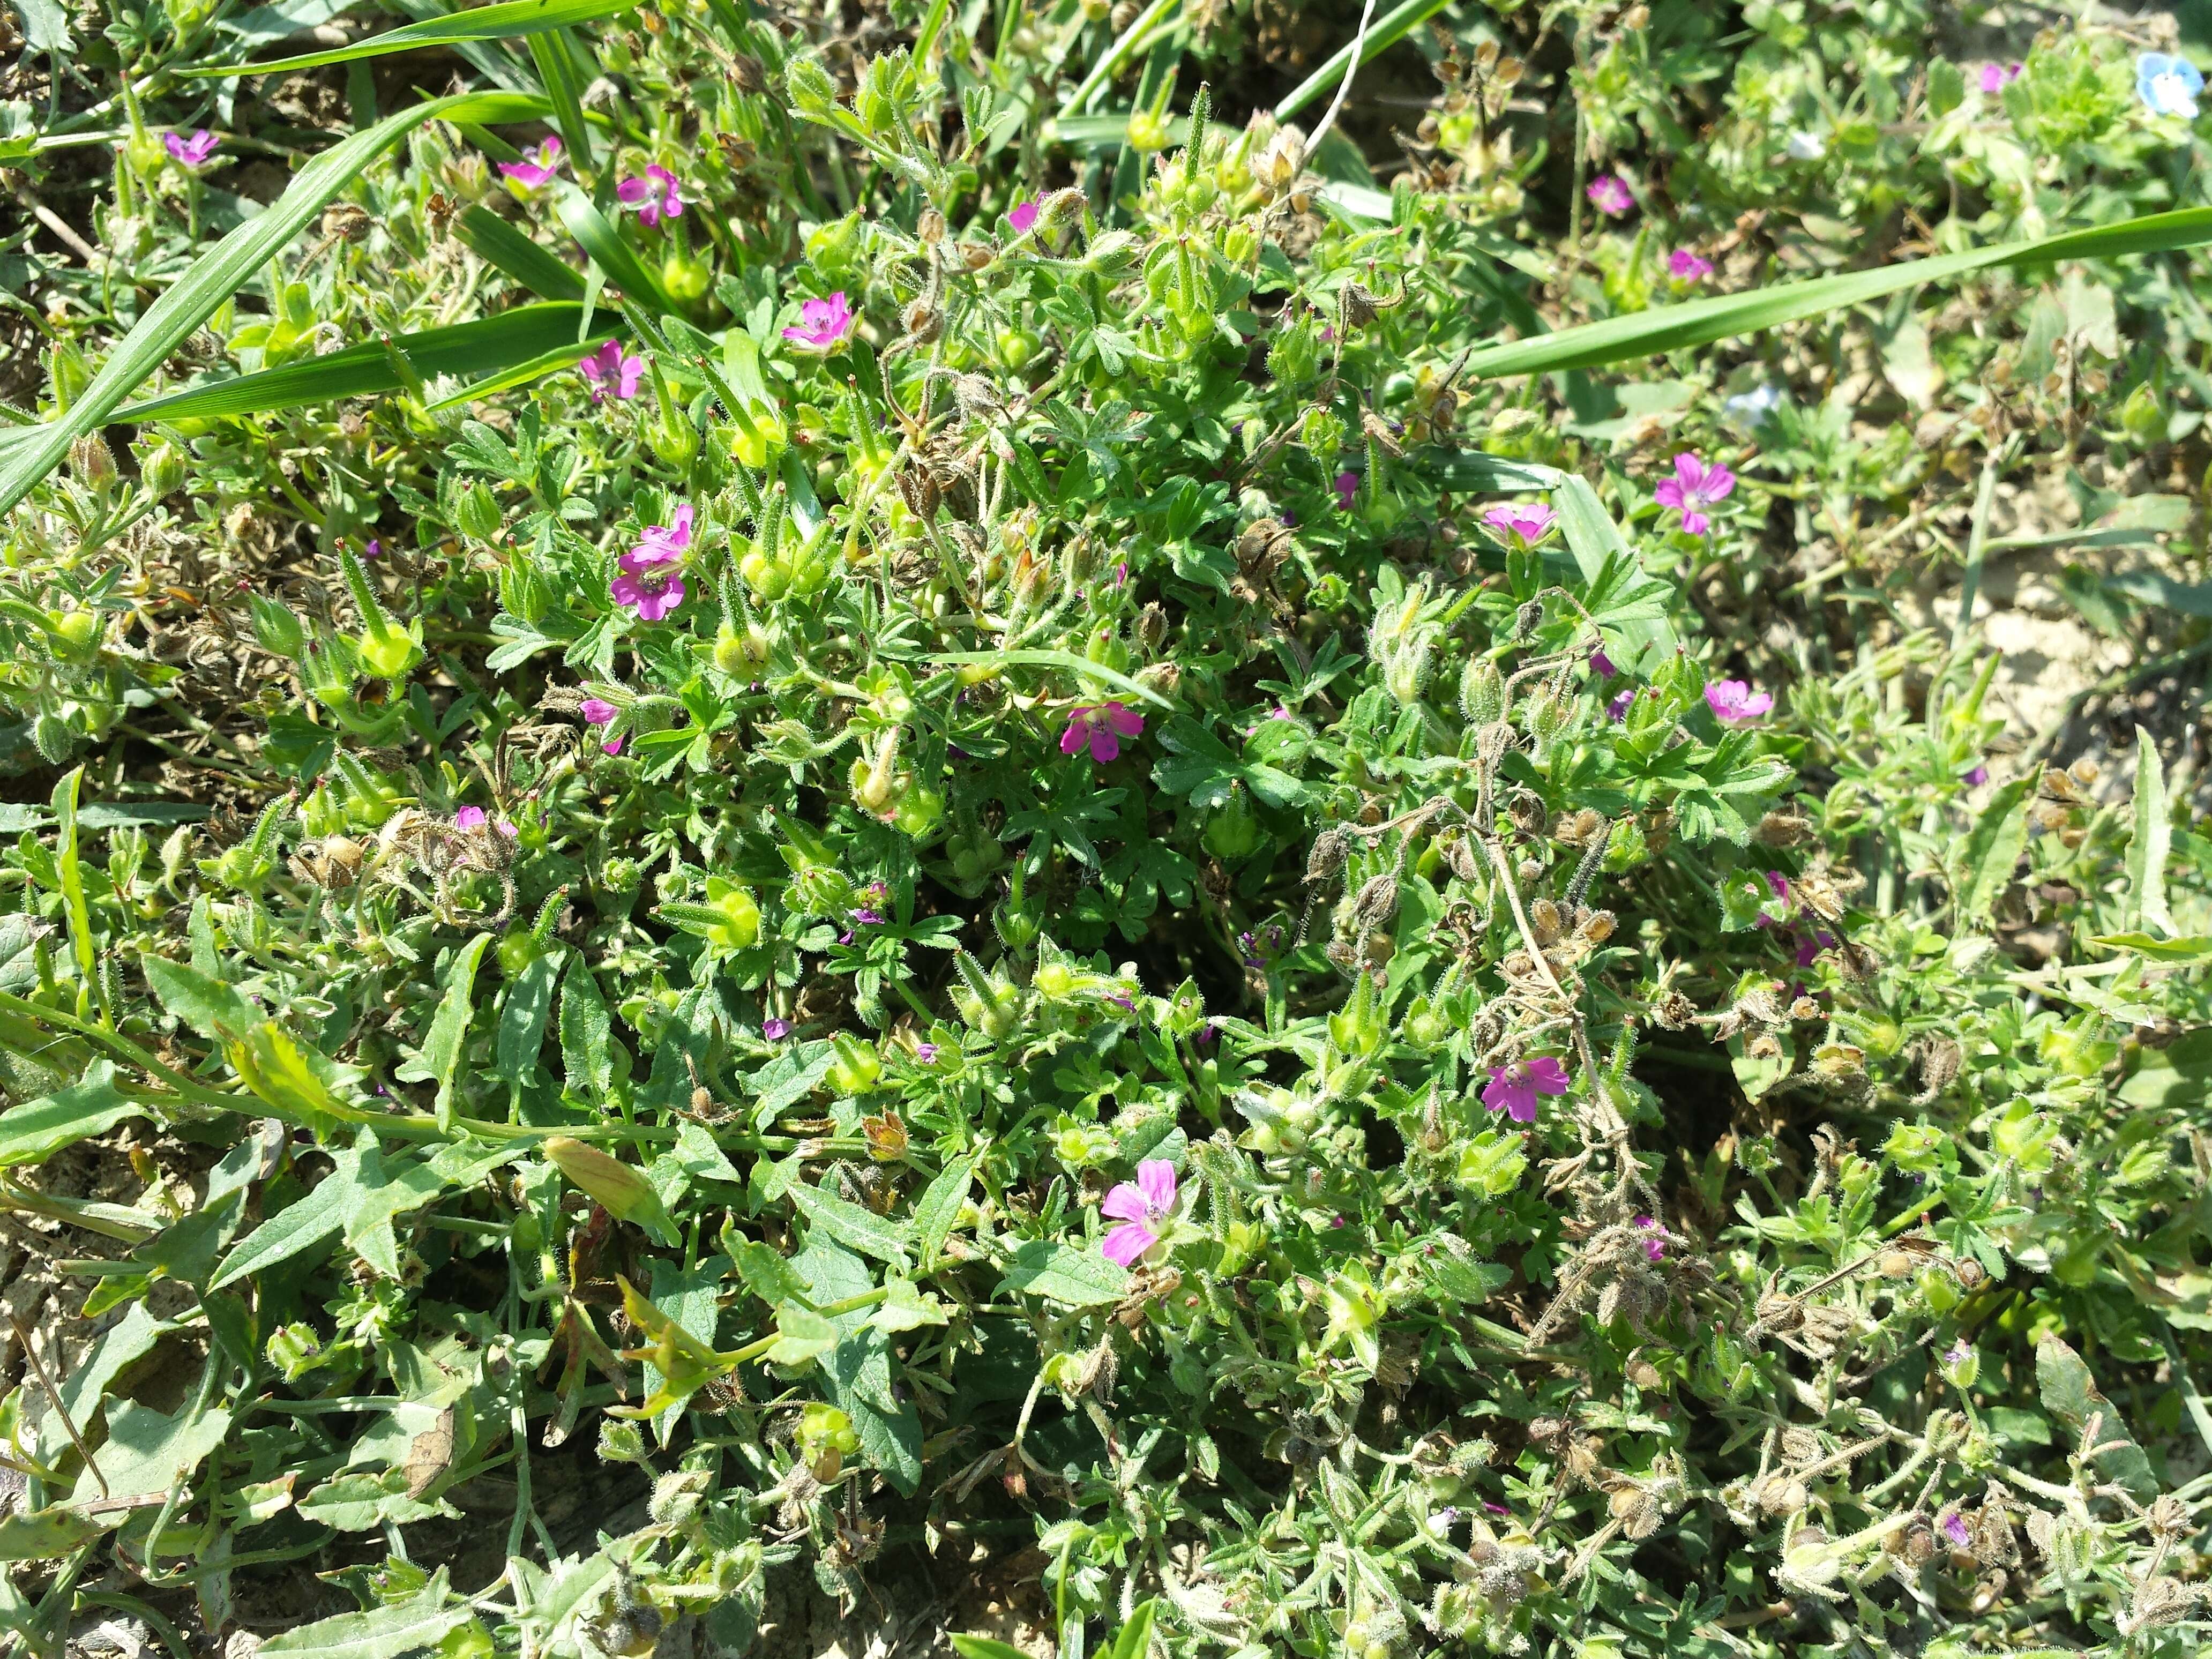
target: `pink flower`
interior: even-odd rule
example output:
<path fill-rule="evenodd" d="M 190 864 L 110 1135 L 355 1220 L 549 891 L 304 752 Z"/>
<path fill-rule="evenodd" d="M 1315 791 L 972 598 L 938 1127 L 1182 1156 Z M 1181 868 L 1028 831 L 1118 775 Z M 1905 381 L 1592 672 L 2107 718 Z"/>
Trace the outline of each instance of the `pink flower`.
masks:
<path fill-rule="evenodd" d="M 1940 1528 L 1954 1547 L 1962 1550 L 1968 1547 L 1971 1540 L 1970 1530 L 1963 1517 L 1955 1510 L 1946 1510 L 1939 1523 Z"/>
<path fill-rule="evenodd" d="M 538 146 L 523 153 L 523 159 L 518 161 L 501 163 L 498 170 L 503 177 L 526 190 L 534 190 L 548 183 L 556 174 L 562 149 L 562 140 L 556 136 L 549 135 Z"/>
<path fill-rule="evenodd" d="M 782 1018 L 772 1017 L 763 1021 L 761 1036 L 767 1041 L 772 1042 L 780 1042 L 788 1036 L 791 1029 L 789 1023 Z"/>
<path fill-rule="evenodd" d="M 2004 66 L 1993 62 L 1981 65 L 1977 81 L 1980 90 L 1984 94 L 1996 94 L 2007 84 L 2019 76 L 2023 72 L 2023 65 L 2017 62 Z"/>
<path fill-rule="evenodd" d="M 454 814 L 453 825 L 456 830 L 466 832 L 483 829 L 488 822 L 488 816 L 484 809 L 472 805 L 461 807 Z"/>
<path fill-rule="evenodd" d="M 1711 275 L 1714 268 L 1710 261 L 1688 249 L 1676 249 L 1669 255 L 1668 266 L 1669 273 L 1676 281 L 1687 282 L 1699 281 Z"/>
<path fill-rule="evenodd" d="M 620 401 L 635 398 L 647 364 L 642 358 L 626 355 L 618 343 L 611 339 L 577 364 L 580 372 L 590 385 L 592 401 L 600 403 L 611 393 Z"/>
<path fill-rule="evenodd" d="M 218 143 L 217 136 L 209 130 L 197 130 L 188 138 L 172 132 L 165 136 L 164 145 L 169 155 L 181 166 L 196 172 L 210 159 Z"/>
<path fill-rule="evenodd" d="M 1661 506 L 1682 511 L 1682 530 L 1693 536 L 1705 535 L 1711 523 L 1704 509 L 1717 503 L 1734 492 L 1737 477 L 1722 463 L 1704 464 L 1695 453 L 1682 453 L 1674 457 L 1675 477 L 1662 480 L 1655 489 L 1655 499 Z"/>
<path fill-rule="evenodd" d="M 374 559 L 380 557 L 382 553 L 380 540 L 372 538 L 365 544 L 363 551 L 365 558 Z"/>
<path fill-rule="evenodd" d="M 1513 1121 L 1525 1123 L 1534 1121 L 1539 1096 L 1555 1096 L 1565 1093 L 1569 1085 L 1565 1068 L 1557 1058 L 1543 1056 L 1492 1068 L 1491 1082 L 1484 1088 L 1481 1097 L 1489 1111 L 1504 1110 Z"/>
<path fill-rule="evenodd" d="M 1587 186 L 1586 194 L 1589 200 L 1602 212 L 1611 216 L 1619 216 L 1630 211 L 1635 204 L 1633 197 L 1626 181 L 1618 175 L 1607 173 L 1600 177 Z"/>
<path fill-rule="evenodd" d="M 1962 781 L 1969 787 L 1978 787 L 1987 782 L 1989 775 L 1988 768 L 1984 764 L 1978 763 L 1963 775 Z"/>
<path fill-rule="evenodd" d="M 625 739 L 622 737 L 618 736 L 609 739 L 601 744 L 603 752 L 611 757 L 619 756 L 624 746 Z"/>
<path fill-rule="evenodd" d="M 1638 694 L 1637 689 L 1631 688 L 1618 694 L 1607 705 L 1607 713 L 1610 720 L 1615 723 L 1620 723 L 1625 720 L 1627 713 Z"/>
<path fill-rule="evenodd" d="M 824 299 L 808 300 L 802 305 L 800 325 L 782 329 L 783 337 L 823 350 L 839 343 L 853 328 L 855 319 L 845 293 L 840 289 Z"/>
<path fill-rule="evenodd" d="M 641 621 L 657 622 L 683 601 L 687 590 L 678 570 L 690 544 L 694 510 L 689 503 L 678 503 L 671 526 L 650 526 L 641 535 L 640 544 L 619 560 L 620 573 L 611 584 L 611 594 L 618 603 L 633 608 Z"/>
<path fill-rule="evenodd" d="M 1018 234 L 1027 233 L 1036 222 L 1040 210 L 1038 204 L 1032 200 L 1024 199 L 1016 204 L 1007 216 L 1007 220 L 1013 231 Z"/>
<path fill-rule="evenodd" d="M 1619 671 L 1605 651 L 1601 641 L 1592 650 L 1589 660 L 1592 669 L 1602 678 L 1608 678 L 1616 677 Z"/>
<path fill-rule="evenodd" d="M 1134 739 L 1143 732 L 1143 716 L 1115 700 L 1098 705 L 1076 707 L 1069 711 L 1068 722 L 1059 744 L 1063 753 L 1073 757 L 1088 749 L 1095 763 L 1104 764 L 1119 758 L 1122 739 Z"/>
<path fill-rule="evenodd" d="M 1139 1164 L 1137 1182 L 1116 1184 L 1103 1202 L 1103 1213 L 1126 1224 L 1109 1231 L 1102 1243 L 1103 1252 L 1110 1261 L 1129 1267 L 1160 1241 L 1159 1225 L 1170 1213 L 1176 1197 L 1177 1182 L 1172 1164 L 1165 1160 L 1147 1160 Z"/>
<path fill-rule="evenodd" d="M 933 1064 L 939 1053 L 938 1046 L 929 1042 L 922 1042 L 916 1044 L 914 1055 L 919 1062 L 926 1065 Z"/>
<path fill-rule="evenodd" d="M 1547 505 L 1509 504 L 1491 507 L 1484 515 L 1484 522 L 1503 535 L 1511 538 L 1519 547 L 1526 550 L 1545 538 L 1556 521 L 1556 512 Z"/>
<path fill-rule="evenodd" d="M 1644 1240 L 1644 1248 L 1648 1260 L 1656 1263 L 1664 1258 L 1665 1243 L 1663 1237 L 1655 1236 Z M 1652 1232 L 1656 1235 L 1664 1232 L 1660 1224 L 1654 1218 L 1644 1216 L 1636 1218 L 1635 1224 L 1637 1228 Z"/>
<path fill-rule="evenodd" d="M 619 712 L 616 706 L 605 700 L 588 696 L 580 702 L 578 712 L 587 724 L 603 726 L 610 724 L 617 718 Z"/>
<path fill-rule="evenodd" d="M 616 193 L 622 204 L 636 210 L 641 222 L 648 228 L 657 226 L 663 218 L 673 219 L 681 216 L 684 204 L 675 174 L 655 163 L 647 167 L 644 176 L 622 180 Z"/>
<path fill-rule="evenodd" d="M 1359 475 L 1355 471 L 1346 471 L 1339 473 L 1333 481 L 1332 487 L 1339 499 L 1340 509 L 1348 512 L 1352 508 L 1359 489 L 1361 482 Z"/>
<path fill-rule="evenodd" d="M 1711 711 L 1725 724 L 1744 724 L 1770 712 L 1773 706 L 1772 694 L 1753 690 L 1746 681 L 1729 679 L 1708 684 L 1704 694 Z"/>

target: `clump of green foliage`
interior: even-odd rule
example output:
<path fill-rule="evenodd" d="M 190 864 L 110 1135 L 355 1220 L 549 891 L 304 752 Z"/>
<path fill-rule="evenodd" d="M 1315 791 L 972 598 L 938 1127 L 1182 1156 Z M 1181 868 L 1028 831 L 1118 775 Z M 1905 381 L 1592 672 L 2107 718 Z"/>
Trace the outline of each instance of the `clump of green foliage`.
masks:
<path fill-rule="evenodd" d="M 2212 238 L 2194 130 L 2139 88 L 2138 41 L 2085 27 L 1984 65 L 1938 47 L 1925 7 L 1749 6 L 1735 36 L 1704 7 L 1389 12 L 1358 73 L 1434 72 L 1391 176 L 1339 58 L 1267 97 L 1267 18 L 1224 9 L 892 5 L 852 28 L 721 4 L 564 0 L 456 13 L 276 64 L 353 136 L 329 143 L 219 88 L 305 14 L 125 9 L 0 137 L 0 160 L 81 199 L 92 258 L 12 252 L 41 292 L 42 398 L 0 432 L 0 740 L 18 779 L 0 890 L 0 1206 L 37 1235 L 58 1324 L 0 1412 L 21 1500 L 0 1525 L 0 1626 L 41 1652 L 94 1606 L 218 1640 L 263 1576 L 321 1571 L 336 1611 L 263 1652 L 744 1653 L 778 1573 L 839 1597 L 1033 1547 L 1031 1616 L 1060 1653 L 1679 1656 L 2201 1650 L 2206 1461 L 2212 848 L 2148 728 L 2105 770 L 2004 726 L 1972 616 L 2001 480 L 2051 480 L 2110 548 L 2190 532 L 2211 327 L 2180 250 Z M 2169 568 L 2066 573 L 2073 602 L 2160 672 L 2203 659 L 2203 591 Z M 581 1449 L 614 1497 L 577 1532 L 532 1497 Z M 1958 628 L 1911 622 L 1911 554 L 1966 565 Z M 425 102 L 375 62 L 443 46 L 465 88 Z M 244 158 L 319 151 L 257 205 Z M 495 1511 L 495 1549 L 449 1524 Z"/>

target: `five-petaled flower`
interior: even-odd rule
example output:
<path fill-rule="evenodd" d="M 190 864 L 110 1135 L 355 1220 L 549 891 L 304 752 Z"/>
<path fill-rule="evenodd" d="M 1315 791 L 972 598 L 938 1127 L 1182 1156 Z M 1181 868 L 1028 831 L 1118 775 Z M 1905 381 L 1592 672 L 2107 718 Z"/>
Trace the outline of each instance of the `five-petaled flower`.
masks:
<path fill-rule="evenodd" d="M 1119 758 L 1122 739 L 1135 739 L 1143 731 L 1143 716 L 1116 700 L 1097 705 L 1078 706 L 1069 711 L 1067 723 L 1059 744 L 1064 754 L 1073 757 L 1087 749 L 1095 762 L 1103 764 Z"/>
<path fill-rule="evenodd" d="M 1040 211 L 1038 204 L 1034 200 L 1024 199 L 1015 204 L 1007 216 L 1009 225 L 1017 234 L 1027 233 L 1036 222 Z"/>
<path fill-rule="evenodd" d="M 597 350 L 579 361 L 578 368 L 589 385 L 592 400 L 597 404 L 611 395 L 622 401 L 635 398 L 647 368 L 644 358 L 626 355 L 618 343 L 610 339 Z"/>
<path fill-rule="evenodd" d="M 2005 85 L 2021 76 L 2024 66 L 2019 63 L 2002 64 L 1992 62 L 1983 64 L 1979 69 L 1978 81 L 1979 90 L 1985 94 L 1998 94 Z"/>
<path fill-rule="evenodd" d="M 640 543 L 619 560 L 620 572 L 611 583 L 611 594 L 617 603 L 633 608 L 641 622 L 658 622 L 682 603 L 687 590 L 678 571 L 690 544 L 694 510 L 689 503 L 678 504 L 669 526 L 652 526 L 642 533 Z"/>
<path fill-rule="evenodd" d="M 1726 679 L 1707 684 L 1704 694 L 1711 712 L 1725 724 L 1743 724 L 1771 712 L 1774 702 L 1771 693 L 1754 690 L 1744 680 Z"/>
<path fill-rule="evenodd" d="M 1513 1121 L 1526 1123 L 1534 1120 L 1539 1096 L 1558 1096 L 1566 1092 L 1570 1084 L 1563 1064 L 1556 1057 L 1540 1056 L 1492 1068 L 1491 1079 L 1481 1092 L 1484 1103 L 1490 1111 L 1504 1110 Z"/>
<path fill-rule="evenodd" d="M 1685 283 L 1699 281 L 1711 275 L 1714 268 L 1711 262 L 1689 249 L 1679 247 L 1671 252 L 1668 261 L 1669 274 L 1675 280 Z"/>
<path fill-rule="evenodd" d="M 1507 504 L 1489 508 L 1484 515 L 1484 522 L 1524 550 L 1534 546 L 1549 533 L 1556 520 L 1556 512 L 1547 505 Z"/>
<path fill-rule="evenodd" d="M 218 143 L 217 135 L 209 130 L 196 130 L 188 137 L 172 132 L 165 136 L 164 145 L 169 155 L 180 165 L 196 172 L 210 159 Z"/>
<path fill-rule="evenodd" d="M 856 320 L 845 293 L 841 289 L 823 299 L 808 300 L 802 304 L 800 324 L 782 329 L 782 337 L 822 350 L 839 343 L 852 330 Z"/>
<path fill-rule="evenodd" d="M 1586 191 L 1587 198 L 1603 213 L 1615 216 L 1626 214 L 1634 207 L 1634 199 L 1626 181 L 1617 174 L 1609 173 L 1601 176 L 1588 185 Z"/>
<path fill-rule="evenodd" d="M 1674 459 L 1675 477 L 1662 480 L 1655 489 L 1655 500 L 1662 507 L 1680 510 L 1683 515 L 1680 529 L 1690 535 L 1703 536 L 1711 523 L 1705 509 L 1727 498 L 1735 488 L 1736 476 L 1721 462 L 1705 463 L 1694 453 L 1679 453 Z"/>
<path fill-rule="evenodd" d="M 673 219 L 681 216 L 684 204 L 676 176 L 665 167 L 654 164 L 647 166 L 644 176 L 623 179 L 617 187 L 617 195 L 623 205 L 636 211 L 641 223 L 651 228 L 665 219 Z"/>
<path fill-rule="evenodd" d="M 1105 1216 L 1125 1223 L 1107 1233 L 1101 1248 L 1108 1259 L 1125 1267 L 1132 1266 L 1160 1240 L 1163 1226 L 1175 1203 L 1178 1184 L 1172 1163 L 1165 1160 L 1145 1160 L 1139 1164 L 1136 1182 L 1121 1182 L 1109 1192 L 1101 1206 Z"/>
<path fill-rule="evenodd" d="M 520 161 L 499 164 L 499 171 L 505 179 L 526 191 L 540 188 L 553 179 L 560 165 L 562 146 L 559 137 L 549 135 L 537 146 L 523 152 Z"/>
<path fill-rule="evenodd" d="M 2199 112 L 2197 100 L 2204 88 L 2204 77 L 2196 66 L 2185 58 L 2166 53 L 2146 52 L 2137 59 L 2136 90 L 2142 104 L 2152 114 L 2194 120 Z"/>

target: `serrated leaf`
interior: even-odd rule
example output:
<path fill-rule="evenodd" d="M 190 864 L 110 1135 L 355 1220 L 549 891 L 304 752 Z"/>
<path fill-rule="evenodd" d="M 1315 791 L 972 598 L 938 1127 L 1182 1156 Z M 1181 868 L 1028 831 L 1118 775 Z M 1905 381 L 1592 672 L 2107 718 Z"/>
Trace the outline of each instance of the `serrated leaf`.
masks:
<path fill-rule="evenodd" d="M 914 1237 L 910 1224 L 895 1222 L 804 1182 L 794 1182 L 787 1193 L 796 1207 L 816 1226 L 842 1244 L 907 1272 L 909 1267 L 906 1249 Z"/>
<path fill-rule="evenodd" d="M 1076 1309 L 1119 1301 L 1127 1292 L 1128 1273 L 1095 1250 L 1085 1249 L 1053 1240 L 1027 1240 L 1014 1253 L 1000 1288 L 1019 1294 L 1037 1295 Z"/>

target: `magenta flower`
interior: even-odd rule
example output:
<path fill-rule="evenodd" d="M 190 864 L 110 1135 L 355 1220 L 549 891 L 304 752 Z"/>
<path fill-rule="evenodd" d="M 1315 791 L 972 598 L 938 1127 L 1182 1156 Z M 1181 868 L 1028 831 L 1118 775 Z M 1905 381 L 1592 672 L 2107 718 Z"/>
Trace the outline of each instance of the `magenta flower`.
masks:
<path fill-rule="evenodd" d="M 1753 690 L 1747 682 L 1730 679 L 1711 684 L 1705 690 L 1705 698 L 1714 714 L 1725 724 L 1744 724 L 1771 711 L 1774 697 L 1768 692 Z"/>
<path fill-rule="evenodd" d="M 1967 1524 L 1956 1510 L 1947 1510 L 1940 1521 L 1940 1528 L 1954 1547 L 1960 1549 L 1967 1548 L 1972 1539 Z"/>
<path fill-rule="evenodd" d="M 1008 222 L 1017 234 L 1027 233 L 1036 222 L 1040 210 L 1038 204 L 1033 200 L 1024 199 L 1016 204 L 1007 216 Z"/>
<path fill-rule="evenodd" d="M 1683 514 L 1681 530 L 1695 537 L 1705 534 L 1711 524 L 1705 510 L 1731 495 L 1736 484 L 1736 476 L 1719 461 L 1707 465 L 1693 453 L 1682 453 L 1674 457 L 1675 477 L 1662 480 L 1655 489 L 1655 500 L 1662 507 L 1678 509 Z"/>
<path fill-rule="evenodd" d="M 649 228 L 658 225 L 664 218 L 672 220 L 681 216 L 684 204 L 675 174 L 656 163 L 647 167 L 644 176 L 622 180 L 616 193 L 622 204 L 636 211 L 641 222 Z"/>
<path fill-rule="evenodd" d="M 489 817 L 483 808 L 471 805 L 461 807 L 454 813 L 453 826 L 457 830 L 471 831 L 484 828 Z"/>
<path fill-rule="evenodd" d="M 610 724 L 617 717 L 619 711 L 617 707 L 605 700 L 594 697 L 587 697 L 580 703 L 578 712 L 587 724 L 603 726 Z"/>
<path fill-rule="evenodd" d="M 852 330 L 856 320 L 845 293 L 840 289 L 825 299 L 807 300 L 802 306 L 800 325 L 782 329 L 782 337 L 818 349 L 826 349 L 842 341 Z"/>
<path fill-rule="evenodd" d="M 1095 763 L 1104 764 L 1119 758 L 1122 739 L 1135 739 L 1143 731 L 1143 716 L 1116 700 L 1100 704 L 1076 707 L 1069 711 L 1068 722 L 1059 744 L 1063 753 L 1073 757 L 1088 749 Z"/>
<path fill-rule="evenodd" d="M 1644 1240 L 1644 1249 L 1648 1259 L 1655 1263 L 1663 1259 L 1665 1252 L 1664 1237 L 1656 1236 L 1663 1233 L 1661 1224 L 1650 1216 L 1636 1217 L 1635 1226 L 1656 1235 Z"/>
<path fill-rule="evenodd" d="M 678 570 L 690 544 L 694 510 L 689 503 L 678 503 L 670 526 L 653 526 L 642 532 L 639 544 L 619 560 L 620 573 L 611 584 L 611 594 L 618 603 L 633 608 L 641 621 L 657 622 L 683 601 L 687 589 Z"/>
<path fill-rule="evenodd" d="M 1511 538 L 1520 548 L 1531 548 L 1547 535 L 1556 521 L 1556 512 L 1547 505 L 1509 504 L 1491 507 L 1484 515 L 1484 522 L 1502 535 Z"/>
<path fill-rule="evenodd" d="M 1809 967 L 1815 962 L 1822 951 L 1834 946 L 1837 941 L 1833 936 L 1824 931 L 1817 930 L 1809 938 L 1800 939 L 1795 953 L 1796 964 L 1800 968 Z"/>
<path fill-rule="evenodd" d="M 1603 678 L 1615 678 L 1620 672 L 1606 653 L 1601 641 L 1592 650 L 1589 660 L 1591 668 Z"/>
<path fill-rule="evenodd" d="M 1611 216 L 1619 216 L 1630 211 L 1634 206 L 1634 199 L 1626 182 L 1618 175 L 1609 173 L 1601 176 L 1588 185 L 1586 192 L 1589 200 L 1602 212 Z"/>
<path fill-rule="evenodd" d="M 781 1042 L 788 1036 L 791 1030 L 790 1023 L 780 1018 L 772 1017 L 763 1021 L 762 1036 L 767 1041 L 772 1042 Z"/>
<path fill-rule="evenodd" d="M 380 539 L 372 538 L 366 543 L 363 550 L 364 556 L 368 559 L 380 558 L 382 552 Z"/>
<path fill-rule="evenodd" d="M 1685 282 L 1699 281 L 1711 275 L 1714 268 L 1711 262 L 1691 250 L 1677 248 L 1670 254 L 1668 263 L 1669 274 L 1677 281 Z"/>
<path fill-rule="evenodd" d="M 1125 1267 L 1130 1267 L 1160 1241 L 1160 1226 L 1172 1208 L 1178 1188 L 1173 1164 L 1166 1160 L 1145 1160 L 1139 1164 L 1137 1182 L 1121 1182 L 1111 1190 L 1101 1206 L 1104 1215 L 1127 1224 L 1114 1229 L 1105 1237 L 1101 1249 L 1108 1259 Z"/>
<path fill-rule="evenodd" d="M 188 137 L 172 132 L 165 136 L 164 145 L 169 155 L 181 166 L 196 172 L 210 159 L 218 143 L 217 136 L 209 130 L 197 130 Z"/>
<path fill-rule="evenodd" d="M 593 403 L 603 402 L 610 393 L 621 401 L 635 398 L 647 365 L 641 357 L 625 355 L 618 342 L 608 340 L 596 351 L 579 361 L 578 368 L 589 385 Z"/>
<path fill-rule="evenodd" d="M 1637 688 L 1631 688 L 1618 694 L 1607 705 L 1607 713 L 1610 720 L 1615 723 L 1623 722 L 1631 706 L 1638 695 Z"/>
<path fill-rule="evenodd" d="M 1355 471 L 1345 471 L 1335 476 L 1332 486 L 1339 499 L 1340 509 L 1348 512 L 1353 507 L 1361 483 L 1359 475 Z"/>
<path fill-rule="evenodd" d="M 2004 86 L 2018 77 L 2023 71 L 2023 65 L 2018 62 L 2003 66 L 1993 62 L 1981 65 L 1977 82 L 1982 94 L 1993 95 L 2000 92 Z"/>
<path fill-rule="evenodd" d="M 927 1065 L 934 1063 L 939 1052 L 938 1045 L 927 1042 L 917 1042 L 915 1050 L 915 1056 L 919 1062 Z"/>
<path fill-rule="evenodd" d="M 553 179 L 558 169 L 562 149 L 562 140 L 556 136 L 549 135 L 535 148 L 523 152 L 523 159 L 518 161 L 500 163 L 498 170 L 503 177 L 526 190 L 536 190 Z"/>
<path fill-rule="evenodd" d="M 1987 782 L 1989 775 L 1987 766 L 1978 763 L 1974 767 L 1963 775 L 1962 782 L 1970 787 L 1978 787 Z"/>
<path fill-rule="evenodd" d="M 1543 1056 L 1492 1068 L 1491 1080 L 1482 1091 L 1482 1100 L 1489 1111 L 1504 1110 L 1513 1121 L 1525 1123 L 1534 1121 L 1539 1096 L 1555 1096 L 1565 1093 L 1569 1085 L 1565 1067 L 1557 1058 Z"/>
<path fill-rule="evenodd" d="M 601 744 L 603 752 L 611 757 L 619 756 L 624 746 L 625 740 L 623 737 L 617 736 Z"/>

